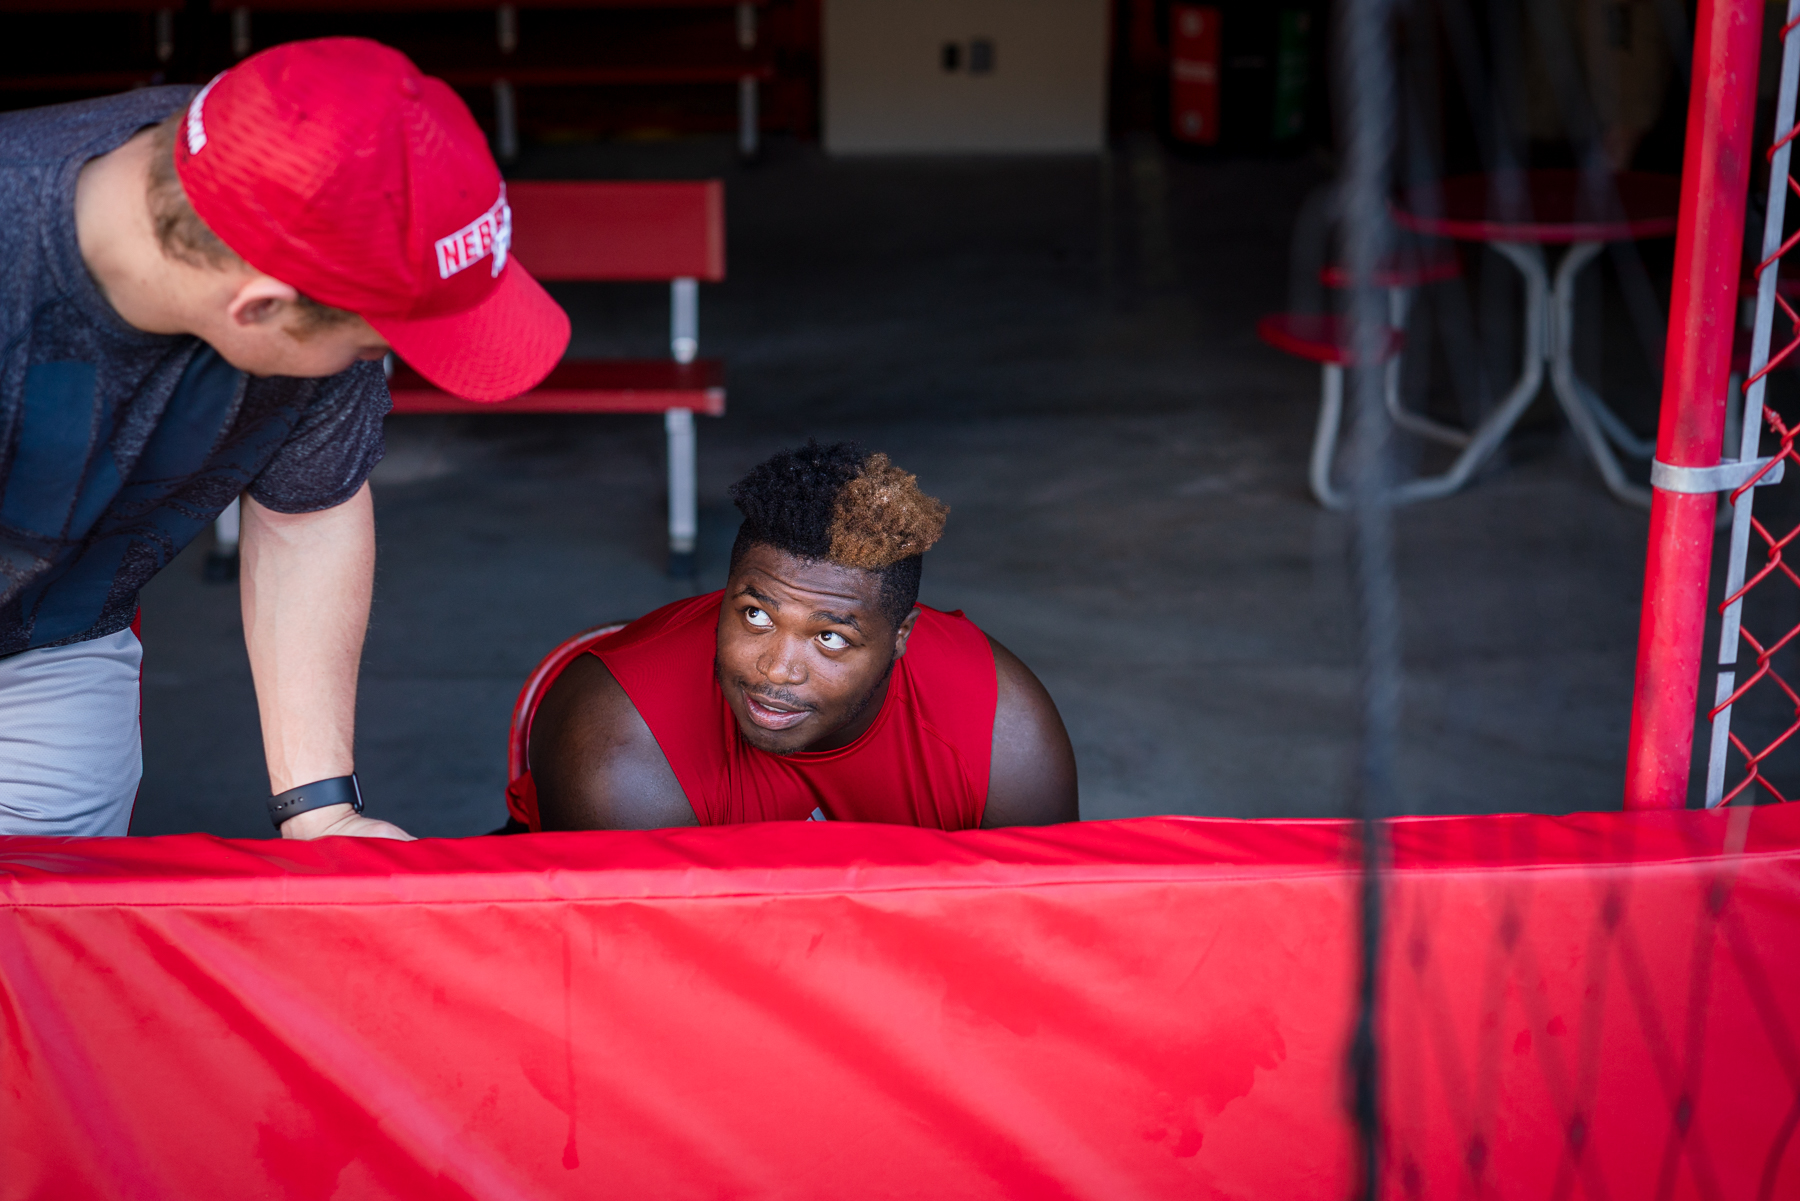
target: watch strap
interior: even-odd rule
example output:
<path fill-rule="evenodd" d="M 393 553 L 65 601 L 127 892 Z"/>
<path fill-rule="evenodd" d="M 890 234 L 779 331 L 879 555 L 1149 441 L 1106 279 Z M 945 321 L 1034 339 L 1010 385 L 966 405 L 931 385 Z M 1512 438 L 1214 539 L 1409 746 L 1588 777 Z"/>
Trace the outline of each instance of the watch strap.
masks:
<path fill-rule="evenodd" d="M 347 776 L 335 777 L 300 786 L 271 797 L 268 802 L 269 815 L 274 826 L 279 829 L 285 821 L 301 813 L 337 804 L 350 804 L 356 813 L 361 813 L 364 807 L 356 775 L 353 773 Z"/>

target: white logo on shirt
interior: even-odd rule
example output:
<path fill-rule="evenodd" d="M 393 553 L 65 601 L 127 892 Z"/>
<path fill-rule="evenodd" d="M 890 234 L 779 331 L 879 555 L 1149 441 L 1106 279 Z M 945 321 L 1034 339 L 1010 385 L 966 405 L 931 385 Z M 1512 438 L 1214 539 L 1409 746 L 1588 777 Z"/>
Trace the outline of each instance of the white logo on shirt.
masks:
<path fill-rule="evenodd" d="M 434 246 L 441 279 L 447 279 L 490 255 L 493 259 L 491 275 L 497 277 L 504 267 L 510 247 L 511 231 L 511 211 L 506 199 L 504 182 L 498 198 L 489 210 L 458 231 L 436 241 Z"/>
<path fill-rule="evenodd" d="M 185 137 L 190 156 L 198 154 L 204 147 L 207 141 L 203 121 L 203 106 L 208 95 L 224 76 L 222 72 L 217 75 L 196 94 L 188 108 L 185 125 Z"/>

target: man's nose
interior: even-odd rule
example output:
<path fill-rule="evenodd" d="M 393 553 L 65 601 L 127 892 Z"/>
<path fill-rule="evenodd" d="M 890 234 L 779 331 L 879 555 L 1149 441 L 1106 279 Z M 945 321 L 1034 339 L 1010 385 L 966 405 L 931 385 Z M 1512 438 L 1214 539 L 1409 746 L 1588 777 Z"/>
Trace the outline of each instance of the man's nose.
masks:
<path fill-rule="evenodd" d="M 758 660 L 758 668 L 771 683 L 780 686 L 802 686 L 807 680 L 806 664 L 797 647 L 787 640 L 780 640 Z"/>

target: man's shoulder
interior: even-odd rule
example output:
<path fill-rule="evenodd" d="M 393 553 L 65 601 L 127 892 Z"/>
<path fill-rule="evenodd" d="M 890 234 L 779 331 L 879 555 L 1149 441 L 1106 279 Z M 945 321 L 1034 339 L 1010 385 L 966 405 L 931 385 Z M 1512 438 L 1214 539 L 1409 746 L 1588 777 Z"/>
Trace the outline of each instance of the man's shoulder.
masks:
<path fill-rule="evenodd" d="M 716 654 L 717 615 L 722 591 L 680 600 L 646 614 L 592 647 L 592 654 L 602 662 L 653 730 L 666 720 L 680 720 L 706 701 L 710 690 L 715 690 L 713 670 Z"/>
<path fill-rule="evenodd" d="M 73 307 L 67 319 L 80 326 L 96 319 L 88 289 L 77 278 L 81 271 L 75 231 L 73 193 L 80 164 L 121 145 L 138 129 L 155 122 L 181 106 L 189 89 L 164 87 L 54 106 L 0 114 L 0 202 L 9 218 L 0 228 L 0 256 L 9 267 L 0 289 L 0 329 L 9 343 L 49 298 L 59 295 Z"/>
<path fill-rule="evenodd" d="M 988 637 L 962 610 L 942 611 L 922 604 L 918 606 L 919 616 L 908 642 L 907 657 L 914 657 L 915 652 L 924 652 L 915 660 L 915 664 L 928 659 L 933 666 L 943 665 L 965 668 L 971 666 L 988 667 L 994 660 Z"/>
<path fill-rule="evenodd" d="M 658 645 L 665 646 L 672 640 L 698 641 L 703 631 L 709 646 L 723 594 L 721 590 L 675 601 L 641 616 L 595 646 L 594 653 L 606 660 L 625 652 Z"/>
<path fill-rule="evenodd" d="M 187 102 L 195 89 L 184 86 L 161 86 L 92 99 L 0 114 L 0 167 L 17 168 L 33 164 L 58 163 L 76 155 L 102 153 L 123 141 L 139 128 L 158 122 Z"/>
<path fill-rule="evenodd" d="M 997 657 L 988 636 L 960 611 L 944 612 L 923 605 L 902 659 L 911 685 L 909 693 L 922 718 L 959 750 L 984 780 L 998 697 Z"/>

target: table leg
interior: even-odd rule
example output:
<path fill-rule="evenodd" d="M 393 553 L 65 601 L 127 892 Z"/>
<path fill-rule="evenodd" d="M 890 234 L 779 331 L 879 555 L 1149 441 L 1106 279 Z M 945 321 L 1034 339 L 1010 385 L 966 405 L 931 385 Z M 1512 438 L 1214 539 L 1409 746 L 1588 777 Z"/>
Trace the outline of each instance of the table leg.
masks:
<path fill-rule="evenodd" d="M 1525 287 L 1524 324 L 1520 373 L 1514 385 L 1496 409 L 1470 435 L 1468 443 L 1447 472 L 1438 476 L 1415 480 L 1395 488 L 1393 499 L 1398 503 L 1439 498 L 1457 491 L 1492 455 L 1540 390 L 1544 377 L 1549 281 L 1540 247 L 1534 244 L 1495 243 L 1493 247 L 1520 271 Z"/>
<path fill-rule="evenodd" d="M 1619 499 L 1648 508 L 1652 497 L 1649 488 L 1628 482 L 1609 442 L 1609 437 L 1628 453 L 1646 457 L 1655 449 L 1636 437 L 1575 374 L 1572 356 L 1574 283 L 1581 269 L 1598 254 L 1603 244 L 1596 242 L 1574 243 L 1558 266 L 1548 322 L 1548 352 L 1552 388 L 1572 426 L 1598 468 L 1609 490 Z"/>
<path fill-rule="evenodd" d="M 1601 244 L 1589 242 L 1574 244 L 1559 265 L 1553 289 L 1553 328 L 1550 351 L 1554 365 L 1559 356 L 1568 362 L 1566 381 L 1590 408 L 1607 438 L 1622 452 L 1634 458 L 1648 460 L 1654 456 L 1655 439 L 1639 437 L 1610 409 L 1596 391 L 1577 375 L 1573 367 L 1574 292 L 1578 273 L 1600 252 Z"/>
<path fill-rule="evenodd" d="M 1395 426 L 1421 436 L 1458 447 L 1467 446 L 1471 436 L 1468 431 L 1445 425 L 1423 415 L 1405 409 L 1401 404 L 1400 390 L 1403 355 L 1395 355 L 1386 366 L 1385 393 L 1386 409 Z M 1409 288 L 1396 287 L 1388 289 L 1390 326 L 1403 332 L 1407 329 L 1411 297 Z"/>
<path fill-rule="evenodd" d="M 1347 497 L 1336 489 L 1331 482 L 1332 469 L 1342 417 L 1343 368 L 1326 362 L 1321 370 L 1321 400 L 1309 462 L 1309 485 L 1320 505 L 1328 510 L 1337 511 L 1347 508 Z"/>

